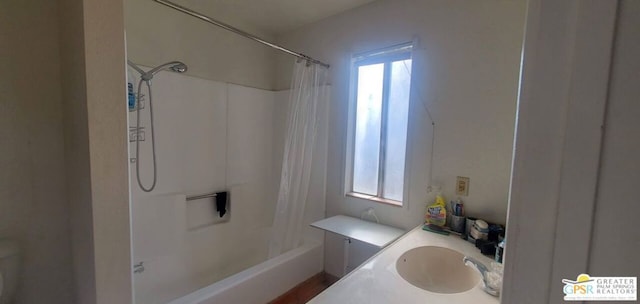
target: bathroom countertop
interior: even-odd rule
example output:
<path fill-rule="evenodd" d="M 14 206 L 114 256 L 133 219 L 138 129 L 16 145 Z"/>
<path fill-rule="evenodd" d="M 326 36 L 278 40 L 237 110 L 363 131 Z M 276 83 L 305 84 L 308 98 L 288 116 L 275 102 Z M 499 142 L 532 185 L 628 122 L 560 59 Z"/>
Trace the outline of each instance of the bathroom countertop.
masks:
<path fill-rule="evenodd" d="M 396 259 L 410 249 L 423 246 L 438 246 L 453 249 L 467 256 L 472 257 L 489 266 L 492 260 L 484 255 L 470 243 L 453 234 L 446 236 L 422 230 L 420 225 L 406 234 L 314 298 L 308 303 L 315 304 L 328 304 L 332 303 L 357 304 L 419 303 L 424 304 L 456 303 L 493 304 L 499 303 L 499 298 L 491 296 L 482 290 L 482 280 L 473 288 L 464 292 L 452 294 L 441 294 L 427 291 L 414 286 L 402 278 L 396 270 Z"/>

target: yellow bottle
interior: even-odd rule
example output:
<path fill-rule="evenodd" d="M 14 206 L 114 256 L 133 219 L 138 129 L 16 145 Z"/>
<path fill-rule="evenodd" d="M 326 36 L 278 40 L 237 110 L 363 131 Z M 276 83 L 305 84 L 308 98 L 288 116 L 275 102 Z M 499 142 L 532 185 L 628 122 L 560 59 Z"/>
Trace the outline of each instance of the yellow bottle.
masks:
<path fill-rule="evenodd" d="M 435 203 L 431 205 L 427 206 L 427 212 L 425 218 L 425 223 L 427 224 L 441 226 L 445 226 L 446 222 L 446 207 L 445 200 L 441 193 L 442 192 L 438 192 L 436 196 Z"/>

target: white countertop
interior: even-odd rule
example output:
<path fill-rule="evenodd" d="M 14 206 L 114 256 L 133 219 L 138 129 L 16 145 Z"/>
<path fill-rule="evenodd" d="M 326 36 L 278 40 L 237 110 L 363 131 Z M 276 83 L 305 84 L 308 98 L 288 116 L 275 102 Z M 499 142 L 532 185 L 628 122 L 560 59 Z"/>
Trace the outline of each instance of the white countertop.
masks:
<path fill-rule="evenodd" d="M 324 230 L 342 235 L 349 238 L 357 240 L 382 248 L 386 246 L 401 236 L 405 233 L 403 230 L 396 228 L 342 215 L 338 215 L 312 223 L 311 226 Z"/>
<path fill-rule="evenodd" d="M 316 304 L 332 304 L 336 303 L 347 304 L 383 304 L 394 303 L 447 304 L 451 303 L 498 304 L 500 299 L 483 292 L 481 280 L 476 287 L 464 292 L 453 294 L 442 294 L 430 292 L 411 285 L 400 276 L 396 269 L 396 259 L 405 252 L 413 248 L 423 246 L 437 246 L 449 248 L 476 259 L 488 266 L 492 260 L 482 254 L 475 246 L 455 235 L 446 236 L 422 230 L 422 225 L 414 229 L 370 259 L 358 268 L 344 277 L 307 303 Z"/>

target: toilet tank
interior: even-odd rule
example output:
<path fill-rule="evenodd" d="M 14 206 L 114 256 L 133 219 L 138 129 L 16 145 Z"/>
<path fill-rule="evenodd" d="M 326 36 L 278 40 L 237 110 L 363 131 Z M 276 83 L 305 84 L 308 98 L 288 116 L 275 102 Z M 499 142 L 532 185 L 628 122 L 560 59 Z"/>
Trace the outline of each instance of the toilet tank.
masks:
<path fill-rule="evenodd" d="M 20 267 L 20 250 L 18 244 L 14 241 L 4 239 L 0 239 L 0 304 L 10 304 L 14 299 L 18 283 Z"/>

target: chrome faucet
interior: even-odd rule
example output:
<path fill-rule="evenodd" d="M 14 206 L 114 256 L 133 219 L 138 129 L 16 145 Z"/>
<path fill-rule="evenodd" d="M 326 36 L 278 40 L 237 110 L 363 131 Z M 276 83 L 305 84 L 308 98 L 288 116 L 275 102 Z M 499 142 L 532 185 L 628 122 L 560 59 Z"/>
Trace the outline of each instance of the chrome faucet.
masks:
<path fill-rule="evenodd" d="M 483 284 L 483 290 L 487 293 L 495 297 L 499 296 L 499 290 L 492 287 L 488 285 L 487 278 L 487 274 L 489 271 L 487 267 L 483 264 L 477 260 L 473 258 L 465 256 L 463 259 L 463 263 L 467 266 L 473 266 L 472 268 L 476 269 L 480 274 L 482 278 Z"/>

